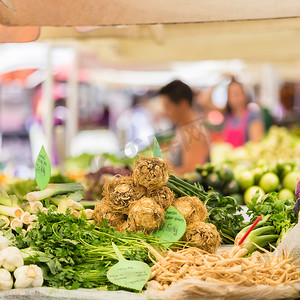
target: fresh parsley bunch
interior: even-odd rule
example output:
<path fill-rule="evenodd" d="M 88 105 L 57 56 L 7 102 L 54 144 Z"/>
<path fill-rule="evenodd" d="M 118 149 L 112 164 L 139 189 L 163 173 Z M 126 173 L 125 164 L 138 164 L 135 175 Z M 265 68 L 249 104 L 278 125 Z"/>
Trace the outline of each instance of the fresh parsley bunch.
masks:
<path fill-rule="evenodd" d="M 96 227 L 84 218 L 78 218 L 72 215 L 68 212 L 64 214 L 49 212 L 46 214 L 39 212 L 37 221 L 32 229 L 24 234 L 20 231 L 16 238 L 17 246 L 28 256 L 25 260 L 27 264 L 34 263 L 38 265 L 43 269 L 45 282 L 46 286 L 61 287 L 72 289 L 76 289 L 80 287 L 89 288 L 102 288 L 115 291 L 118 287 L 109 282 L 106 276 L 108 269 L 118 261 L 117 257 L 112 246 L 112 241 L 116 244 L 126 259 L 142 261 L 147 263 L 151 263 L 148 254 L 148 250 L 140 241 L 142 240 L 149 244 L 156 249 L 165 249 L 160 239 L 156 237 L 146 235 L 140 232 L 136 233 L 127 232 L 123 233 L 117 231 L 104 222 L 101 227 Z"/>

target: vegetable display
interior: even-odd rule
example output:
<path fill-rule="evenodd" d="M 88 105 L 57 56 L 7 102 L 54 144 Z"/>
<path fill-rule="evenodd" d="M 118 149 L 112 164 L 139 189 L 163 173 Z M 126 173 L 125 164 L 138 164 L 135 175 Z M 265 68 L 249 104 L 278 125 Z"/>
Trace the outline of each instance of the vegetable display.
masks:
<path fill-rule="evenodd" d="M 269 129 L 267 135 L 259 142 L 255 142 L 249 141 L 242 147 L 233 148 L 231 145 L 224 143 L 216 143 L 211 150 L 211 159 L 213 163 L 228 162 L 233 163 L 240 162 L 244 162 L 249 165 L 262 159 L 268 162 L 272 162 L 280 160 L 294 160 L 297 164 L 299 163 L 300 151 L 299 135 L 294 135 L 289 128 L 274 126 Z"/>
<path fill-rule="evenodd" d="M 15 288 L 25 288 L 45 286 L 64 289 L 92 288 L 112 291 L 124 289 L 137 292 L 141 290 L 151 274 L 149 285 L 163 292 L 180 280 L 191 279 L 199 282 L 227 286 L 255 287 L 259 285 L 270 286 L 286 285 L 289 289 L 291 284 L 300 282 L 299 260 L 289 255 L 288 251 L 269 252 L 282 240 L 297 223 L 295 200 L 291 198 L 283 199 L 275 191 L 265 195 L 256 193 L 248 204 L 249 223 L 245 223 L 241 208 L 233 197 L 225 196 L 217 191 L 222 187 L 227 187 L 230 194 L 237 191 L 233 181 L 235 175 L 231 169 L 223 166 L 216 169 L 221 182 L 214 182 L 216 176 L 202 171 L 191 182 L 171 174 L 167 163 L 161 158 L 151 158 L 141 157 L 135 162 L 132 173 L 116 174 L 105 178 L 105 183 L 100 188 L 103 198 L 95 203 L 84 196 L 84 186 L 80 183 L 49 183 L 43 190 L 38 190 L 34 187 L 21 196 L 9 195 L 0 184 L 0 291 Z M 219 250 L 220 242 L 237 244 L 229 251 Z M 281 166 L 282 179 L 295 170 Z M 99 170 L 100 177 L 108 172 L 110 168 L 104 167 Z M 256 218 L 255 228 L 249 233 L 248 229 Z M 209 181 L 202 186 L 199 181 L 204 179 Z M 244 241 L 241 245 L 237 245 L 242 237 Z M 215 189 L 205 190 L 215 184 Z M 94 182 L 91 186 L 96 189 Z"/>
<path fill-rule="evenodd" d="M 49 211 L 48 214 L 39 213 L 37 221 L 30 231 L 23 234 L 16 235 L 16 244 L 26 256 L 25 259 L 25 264 L 35 264 L 42 268 L 44 275 L 44 281 L 47 286 L 60 287 L 64 287 L 70 289 L 76 289 L 80 287 L 89 288 L 102 287 L 113 291 L 120 288 L 109 282 L 106 276 L 107 270 L 119 260 L 112 246 L 112 241 L 116 244 L 124 257 L 130 260 L 144 261 L 150 263 L 147 249 L 140 241 L 144 241 L 156 249 L 161 250 L 166 249 L 162 242 L 159 238 L 146 235 L 142 233 L 132 233 L 130 232 L 122 233 L 110 227 L 104 222 L 101 227 L 96 227 L 84 218 L 78 218 L 68 212 L 64 214 Z"/>
<path fill-rule="evenodd" d="M 141 157 L 135 163 L 132 176 L 122 177 L 115 177 L 105 183 L 103 190 L 103 198 L 95 208 L 93 217 L 99 225 L 105 218 L 109 225 L 121 231 L 127 230 L 135 232 L 141 231 L 150 234 L 164 224 L 164 218 L 165 212 L 172 204 L 176 210 L 183 215 L 189 228 L 182 239 L 209 252 L 215 252 L 220 244 L 220 236 L 215 226 L 216 225 L 203 223 L 207 217 L 207 209 L 200 199 L 196 196 L 190 196 L 180 197 L 174 200 L 174 194 L 170 188 L 166 186 L 168 180 L 175 177 L 169 174 L 169 169 L 167 164 L 162 158 L 149 158 Z"/>
<path fill-rule="evenodd" d="M 251 232 L 242 245 L 248 249 L 250 253 L 257 250 L 257 245 L 261 247 L 269 247 L 270 244 L 278 245 L 287 233 L 296 225 L 298 216 L 293 210 L 295 203 L 294 199 L 283 201 L 279 199 L 277 193 L 273 192 L 262 197 L 257 193 L 249 205 L 249 209 L 247 213 L 251 218 L 250 223 L 252 223 L 258 216 L 262 216 L 263 218 L 258 224 L 256 228 Z M 240 231 L 237 235 L 235 240 L 236 244 L 247 230 L 249 226 Z"/>
<path fill-rule="evenodd" d="M 237 233 L 245 226 L 243 216 L 239 214 L 241 207 L 237 203 L 235 199 L 231 197 L 223 197 L 220 193 L 216 192 L 207 193 L 200 184 L 191 184 L 171 174 L 167 186 L 175 192 L 177 196 L 184 196 L 182 197 L 191 196 L 196 196 L 204 203 L 208 213 L 208 221 L 215 225 L 221 236 L 223 243 L 233 243 Z M 182 210 L 182 211 L 184 215 L 184 211 Z"/>
<path fill-rule="evenodd" d="M 109 225 L 114 227 L 119 230 L 129 230 L 134 232 L 141 231 L 148 233 L 152 232 L 163 224 L 164 220 L 164 214 L 171 204 L 174 198 L 174 194 L 166 185 L 169 177 L 168 172 L 168 167 L 164 160 L 157 158 L 147 158 L 141 157 L 135 163 L 132 176 L 117 176 L 105 182 L 103 189 L 103 198 L 95 208 L 93 219 L 100 225 L 103 219 L 107 219 Z"/>
<path fill-rule="evenodd" d="M 65 183 L 61 184 L 48 184 L 44 190 L 30 192 L 23 196 L 24 200 L 20 200 L 14 195 L 8 195 L 2 186 L 0 186 L 0 203 L 4 204 L 6 205 L 0 205 L 0 225 L 4 228 L 11 227 L 14 231 L 21 227 L 23 231 L 30 230 L 37 218 L 36 213 L 40 211 L 47 213 L 49 209 L 54 210 L 61 213 L 65 213 L 70 208 L 71 213 L 77 217 L 81 217 L 83 216 L 89 219 L 92 219 L 93 210 L 85 207 L 87 203 L 88 207 L 89 207 L 90 203 L 80 202 L 84 197 L 82 190 L 84 189 L 81 183 Z M 1 247 L 1 239 L 0 241 L 0 249 Z"/>
<path fill-rule="evenodd" d="M 297 271 L 297 261 L 291 263 L 292 257 L 280 257 L 278 254 L 274 255 L 270 252 L 264 251 L 264 253 L 255 252 L 249 257 L 243 257 L 248 251 L 237 246 L 230 251 L 223 251 L 219 254 L 209 254 L 197 248 L 191 248 L 178 251 L 177 252 L 169 251 L 167 256 L 163 257 L 154 250 L 149 247 L 150 253 L 154 255 L 157 261 L 153 260 L 154 264 L 151 269 L 152 272 L 149 284 L 153 285 L 160 290 L 165 290 L 172 284 L 182 279 L 197 279 L 202 281 L 211 282 L 218 284 L 231 284 L 245 286 L 253 286 L 261 284 L 274 286 L 282 284 L 290 284 L 299 282 L 300 270 Z"/>
<path fill-rule="evenodd" d="M 37 287 L 41 287 L 43 284 L 43 274 L 42 269 L 35 265 L 24 266 L 23 254 L 17 247 L 11 246 L 12 241 L 5 236 L 4 236 L 2 230 L 0 233 L 0 249 L 1 247 L 0 256 L 0 291 L 9 290 L 14 286 L 16 289 L 20 288 Z M 14 236 L 10 234 L 10 236 Z"/>
<path fill-rule="evenodd" d="M 206 191 L 214 190 L 219 192 L 224 196 L 232 196 L 241 205 L 250 203 L 252 198 L 258 189 L 262 195 L 274 191 L 279 192 L 279 198 L 283 200 L 295 198 L 293 194 L 297 183 L 300 178 L 300 171 L 294 160 L 289 159 L 269 162 L 265 160 L 259 160 L 251 165 L 247 164 L 238 163 L 235 165 L 223 163 L 205 163 L 204 165 L 196 167 L 196 171 L 193 173 L 188 173 L 183 176 L 184 180 L 190 183 L 198 183 L 202 185 Z"/>

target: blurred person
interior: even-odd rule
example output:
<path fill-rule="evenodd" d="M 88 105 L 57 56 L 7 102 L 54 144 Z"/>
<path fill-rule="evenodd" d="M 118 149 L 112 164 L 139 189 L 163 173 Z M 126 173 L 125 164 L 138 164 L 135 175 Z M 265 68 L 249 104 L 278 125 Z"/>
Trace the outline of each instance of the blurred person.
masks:
<path fill-rule="evenodd" d="M 175 80 L 160 89 L 159 94 L 163 103 L 165 115 L 171 120 L 175 127 L 175 135 L 171 143 L 168 155 L 168 160 L 171 165 L 174 172 L 180 175 L 194 171 L 196 165 L 201 165 L 209 159 L 209 142 L 207 132 L 201 120 L 192 107 L 194 95 L 192 89 L 186 84 L 179 80 Z"/>
<path fill-rule="evenodd" d="M 243 85 L 234 79 L 229 83 L 227 91 L 227 103 L 225 109 L 225 118 L 223 127 L 222 132 L 222 137 L 223 141 L 231 144 L 235 147 L 241 146 L 248 141 L 252 141 L 259 142 L 263 137 L 265 132 L 264 123 L 260 111 L 259 107 L 254 103 L 248 104 L 248 100 Z"/>

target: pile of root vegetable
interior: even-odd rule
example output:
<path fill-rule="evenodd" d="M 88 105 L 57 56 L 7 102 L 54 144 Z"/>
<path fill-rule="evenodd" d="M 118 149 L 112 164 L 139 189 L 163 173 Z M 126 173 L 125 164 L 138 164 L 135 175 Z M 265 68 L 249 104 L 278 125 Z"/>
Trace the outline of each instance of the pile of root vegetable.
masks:
<path fill-rule="evenodd" d="M 164 223 L 164 214 L 171 204 L 174 198 L 174 194 L 166 185 L 169 177 L 167 163 L 161 159 L 157 158 L 145 158 L 141 157 L 135 164 L 132 176 L 117 176 L 106 182 L 103 188 L 103 197 L 99 204 L 95 207 L 94 214 L 94 218 L 97 223 L 101 224 L 103 219 L 107 219 L 109 225 L 121 231 L 129 230 L 133 232 L 141 231 L 149 233 L 158 228 Z"/>
<path fill-rule="evenodd" d="M 167 164 L 162 158 L 149 158 L 141 157 L 136 162 L 131 176 L 117 176 L 106 182 L 103 188 L 103 198 L 95 208 L 93 217 L 97 224 L 101 224 L 105 218 L 109 225 L 120 231 L 124 231 L 128 230 L 134 232 L 141 231 L 145 233 L 150 234 L 164 224 L 164 219 L 165 211 L 172 205 L 186 219 L 187 228 L 183 239 L 193 245 L 211 253 L 215 252 L 220 244 L 221 238 L 214 224 L 204 222 L 208 216 L 207 211 L 205 206 L 199 198 L 195 196 L 186 196 L 175 199 L 175 196 L 172 190 L 166 186 L 169 179 L 169 169 Z"/>
<path fill-rule="evenodd" d="M 159 290 L 164 290 L 181 279 L 196 279 L 217 284 L 231 284 L 245 286 L 267 285 L 274 286 L 281 284 L 291 284 L 299 282 L 300 274 L 299 266 L 296 265 L 300 260 L 293 261 L 293 257 L 271 253 L 263 249 L 264 253 L 254 252 L 251 256 L 243 257 L 247 253 L 247 249 L 234 246 L 231 251 L 222 251 L 218 254 L 210 254 L 197 248 L 188 248 L 177 252 L 169 251 L 167 256 L 163 257 L 148 245 L 149 252 L 155 256 L 156 261 L 150 257 L 154 264 L 151 269 L 152 273 L 150 278 L 152 286 Z"/>

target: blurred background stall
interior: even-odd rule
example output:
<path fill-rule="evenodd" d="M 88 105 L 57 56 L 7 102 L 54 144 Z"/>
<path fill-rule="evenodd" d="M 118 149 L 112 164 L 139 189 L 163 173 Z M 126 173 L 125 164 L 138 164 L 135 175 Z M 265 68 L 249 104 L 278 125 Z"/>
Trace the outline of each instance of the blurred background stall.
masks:
<path fill-rule="evenodd" d="M 66 172 L 65 158 L 77 157 L 83 154 L 97 156 L 103 153 L 110 153 L 120 157 L 132 157 L 152 144 L 153 135 L 157 135 L 165 152 L 174 133 L 174 127 L 164 114 L 157 92 L 162 86 L 175 79 L 179 79 L 191 86 L 195 94 L 194 107 L 210 131 L 213 144 L 222 140 L 222 127 L 224 123 L 224 111 L 227 101 L 227 88 L 232 76 L 242 83 L 253 109 L 260 108 L 266 132 L 272 124 L 286 126 L 297 134 L 299 116 L 300 44 L 298 38 L 300 19 L 291 14 L 292 3 L 286 3 L 285 10 L 280 12 L 274 7 L 264 19 L 257 11 L 249 21 L 241 6 L 234 16 L 227 11 L 219 12 L 215 19 L 207 20 L 203 12 L 198 16 L 191 16 L 189 24 L 169 24 L 171 20 L 150 26 L 147 18 L 139 18 L 134 25 L 110 26 L 74 27 L 51 27 L 48 20 L 32 19 L 32 25 L 49 25 L 27 28 L 38 34 L 31 37 L 35 42 L 20 44 L 0 44 L 0 124 L 1 144 L 0 167 L 3 173 L 24 178 L 33 177 L 33 165 L 41 145 L 44 143 L 53 165 Z M 16 19 L 11 19 L 11 25 L 20 25 L 25 19 L 25 12 Z M 213 9 L 213 4 L 203 3 L 208 11 Z M 156 18 L 163 17 L 162 9 Z M 183 11 L 180 18 L 188 18 Z M 225 19 L 229 22 L 217 22 Z"/>

